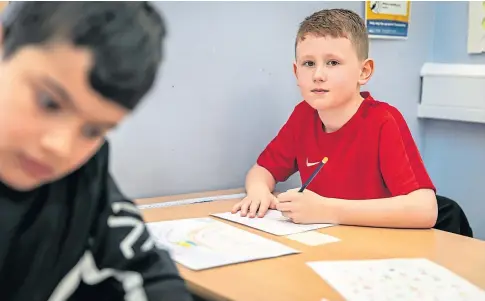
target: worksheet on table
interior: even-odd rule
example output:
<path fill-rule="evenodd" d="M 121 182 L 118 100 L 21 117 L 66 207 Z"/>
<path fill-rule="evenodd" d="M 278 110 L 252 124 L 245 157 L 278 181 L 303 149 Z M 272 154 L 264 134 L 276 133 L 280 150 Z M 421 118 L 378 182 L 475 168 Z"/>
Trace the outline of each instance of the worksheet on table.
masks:
<path fill-rule="evenodd" d="M 190 269 L 198 270 L 255 260 L 277 257 L 292 254 L 300 252 L 282 244 L 243 230 L 213 218 L 206 217 L 204 218 L 196 218 L 147 223 L 147 227 L 153 238 L 157 246 L 168 250 L 174 260 Z"/>
<path fill-rule="evenodd" d="M 298 233 L 333 226 L 333 224 L 297 224 L 282 215 L 281 211 L 275 210 L 268 210 L 266 214 L 263 218 L 257 217 L 252 218 L 240 216 L 240 211 L 234 214 L 230 212 L 212 214 L 212 216 L 218 217 L 227 220 L 248 226 L 265 232 L 280 236 Z"/>
<path fill-rule="evenodd" d="M 390 259 L 311 262 L 307 263 L 317 274 L 333 287 L 348 301 L 412 301 L 416 300 L 423 301 L 474 301 L 485 300 L 485 291 L 474 285 L 445 268 L 427 259 L 416 258 L 418 259 Z"/>

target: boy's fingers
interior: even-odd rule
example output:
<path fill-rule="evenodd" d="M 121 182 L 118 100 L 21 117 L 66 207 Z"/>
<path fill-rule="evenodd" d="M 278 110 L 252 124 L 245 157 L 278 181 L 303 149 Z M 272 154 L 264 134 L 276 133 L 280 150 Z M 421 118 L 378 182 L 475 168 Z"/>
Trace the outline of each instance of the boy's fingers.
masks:
<path fill-rule="evenodd" d="M 270 204 L 269 208 L 272 209 L 276 209 L 276 206 L 277 202 L 276 201 L 272 201 Z"/>
<path fill-rule="evenodd" d="M 291 219 L 292 212 L 290 211 L 285 211 L 287 212 L 282 212 L 282 215 L 287 218 Z"/>
<path fill-rule="evenodd" d="M 248 209 L 251 203 L 252 202 L 248 199 L 244 199 L 242 202 L 241 208 L 240 211 L 242 217 L 246 216 L 248 212 Z"/>
<path fill-rule="evenodd" d="M 294 193 L 292 192 L 284 192 L 278 196 L 278 202 L 282 203 L 287 202 L 291 202 L 294 196 Z"/>
<path fill-rule="evenodd" d="M 259 200 L 257 201 L 253 201 L 250 206 L 249 215 L 250 218 L 252 218 L 256 216 L 256 213 L 261 204 L 261 201 Z"/>
<path fill-rule="evenodd" d="M 275 209 L 277 204 L 279 203 L 279 201 L 277 197 L 276 196 L 272 196 L 271 205 L 274 207 L 271 209 Z"/>
<path fill-rule="evenodd" d="M 278 202 L 283 202 L 287 201 L 288 197 L 287 195 L 289 194 L 287 192 L 283 192 L 285 193 L 282 193 L 277 196 Z"/>
<path fill-rule="evenodd" d="M 264 217 L 269 208 L 270 208 L 271 204 L 271 200 L 267 200 L 263 202 L 262 201 L 259 207 L 258 214 L 259 217 Z"/>
<path fill-rule="evenodd" d="M 286 202 L 284 203 L 280 203 L 276 205 L 276 209 L 279 211 L 284 212 L 290 212 L 292 207 L 291 204 L 291 203 Z"/>
<path fill-rule="evenodd" d="M 237 212 L 240 210 L 242 205 L 243 201 L 241 201 L 239 202 L 233 206 L 232 211 L 231 209 L 231 213 L 235 214 Z"/>

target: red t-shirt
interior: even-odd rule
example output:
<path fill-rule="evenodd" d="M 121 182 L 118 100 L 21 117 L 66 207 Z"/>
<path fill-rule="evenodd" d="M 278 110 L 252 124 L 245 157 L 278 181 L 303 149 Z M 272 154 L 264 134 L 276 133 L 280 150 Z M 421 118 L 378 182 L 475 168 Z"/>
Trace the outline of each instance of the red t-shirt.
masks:
<path fill-rule="evenodd" d="M 436 190 L 425 168 L 424 164 L 404 118 L 396 108 L 386 103 L 374 100 L 368 91 L 360 94 L 365 98 L 354 116 L 338 131 L 331 133 L 326 133 L 316 110 L 312 108 L 304 101 L 297 105 L 288 120 L 258 158 L 257 163 L 268 170 L 278 183 L 285 181 L 293 174 L 299 170 L 302 183 L 306 181 L 325 156 L 329 159 L 307 188 L 316 193 L 325 197 L 347 199 L 375 199 L 407 194 L 422 187 Z"/>

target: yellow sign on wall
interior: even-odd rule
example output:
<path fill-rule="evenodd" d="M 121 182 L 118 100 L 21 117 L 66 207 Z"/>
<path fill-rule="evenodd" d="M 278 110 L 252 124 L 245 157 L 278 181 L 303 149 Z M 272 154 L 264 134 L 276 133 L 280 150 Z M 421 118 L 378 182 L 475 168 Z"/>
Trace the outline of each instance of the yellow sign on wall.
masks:
<path fill-rule="evenodd" d="M 407 38 L 409 26 L 411 4 L 410 1 L 365 1 L 365 17 L 368 34 L 372 38 Z"/>

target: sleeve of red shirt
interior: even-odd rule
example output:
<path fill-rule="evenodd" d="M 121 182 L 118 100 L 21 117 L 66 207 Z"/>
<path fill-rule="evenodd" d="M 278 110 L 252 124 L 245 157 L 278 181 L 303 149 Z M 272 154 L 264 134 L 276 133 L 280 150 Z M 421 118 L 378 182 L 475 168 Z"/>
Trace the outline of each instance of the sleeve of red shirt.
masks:
<path fill-rule="evenodd" d="M 410 193 L 416 190 L 425 188 L 434 190 L 436 193 L 436 189 L 429 176 L 417 147 L 409 129 L 401 113 L 396 109 L 391 107 L 389 118 L 382 124 L 379 149 L 379 157 L 380 167 L 384 181 L 392 196 L 403 195 Z"/>
<path fill-rule="evenodd" d="M 269 171 L 277 182 L 284 182 L 293 174 L 297 171 L 296 153 L 295 149 L 296 145 L 295 135 L 296 129 L 299 123 L 299 106 L 296 106 L 289 118 L 279 131 L 277 135 L 273 138 L 260 155 L 257 160 L 257 164 L 263 167 Z"/>

